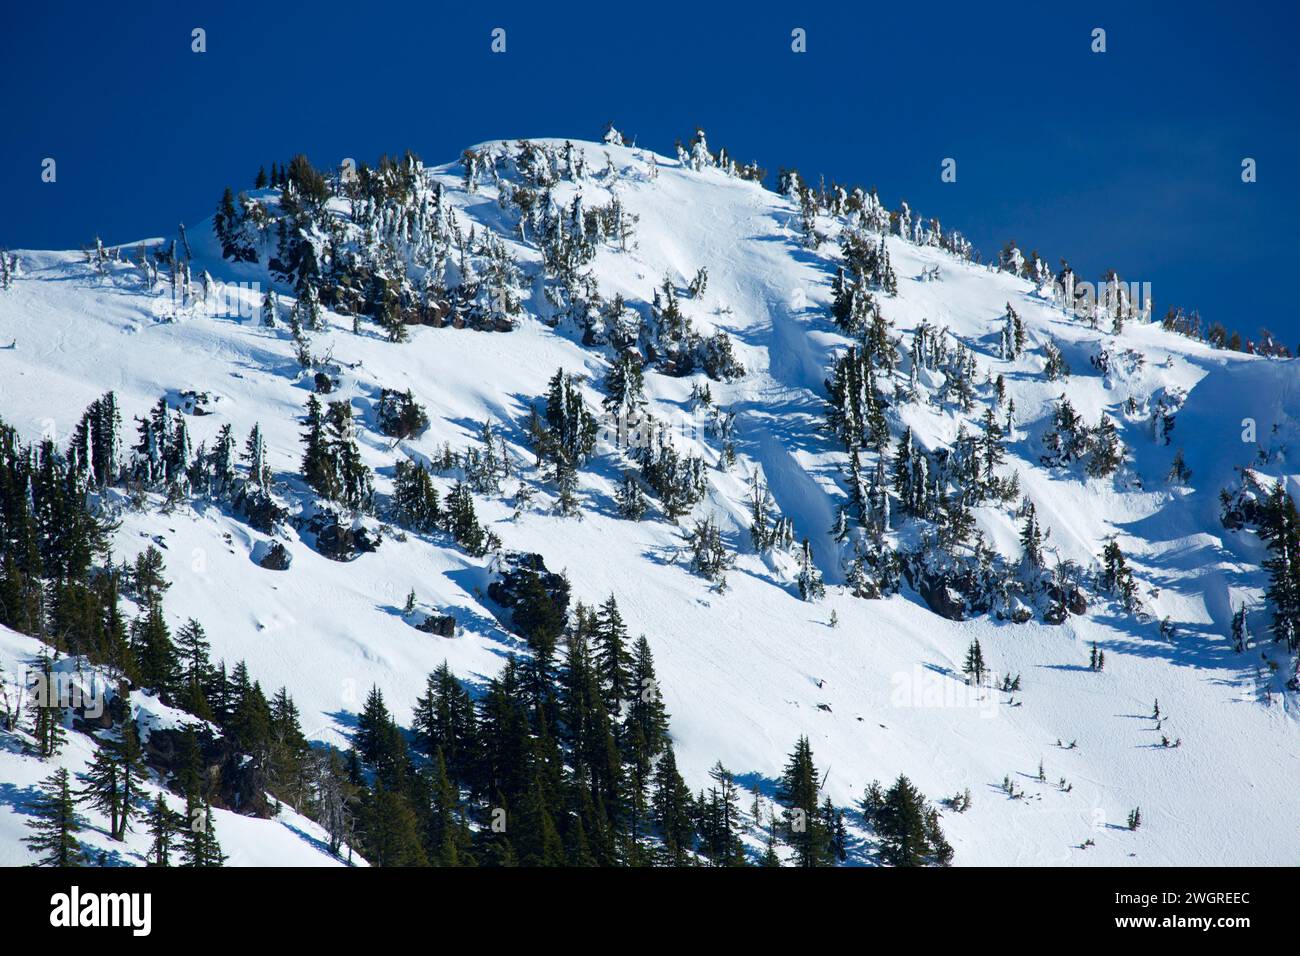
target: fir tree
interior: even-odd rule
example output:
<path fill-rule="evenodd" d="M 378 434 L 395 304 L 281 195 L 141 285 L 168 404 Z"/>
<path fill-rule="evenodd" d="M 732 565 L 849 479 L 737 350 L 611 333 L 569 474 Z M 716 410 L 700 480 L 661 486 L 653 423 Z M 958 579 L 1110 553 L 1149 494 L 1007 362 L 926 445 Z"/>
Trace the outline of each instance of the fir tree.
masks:
<path fill-rule="evenodd" d="M 33 834 L 22 839 L 38 856 L 37 866 L 69 867 L 82 865 L 85 861 L 82 848 L 76 837 L 85 824 L 77 814 L 66 768 L 60 767 L 40 784 L 40 794 L 32 804 L 33 817 L 26 824 Z"/>
<path fill-rule="evenodd" d="M 180 831 L 181 837 L 181 857 L 183 866 L 192 868 L 221 867 L 226 860 L 216 834 L 211 804 L 190 797 L 186 802 L 185 824 Z"/>
<path fill-rule="evenodd" d="M 970 646 L 963 665 L 963 673 L 967 674 L 977 685 L 981 684 L 986 670 L 986 666 L 979 642 L 976 638 Z"/>
<path fill-rule="evenodd" d="M 886 865 L 898 867 L 924 866 L 936 862 L 942 865 L 951 855 L 951 848 L 947 846 L 938 827 L 937 816 L 929 819 L 929 810 L 923 797 L 905 776 L 901 775 L 885 795 L 875 820 L 875 827 L 881 839 L 881 859 Z"/>
<path fill-rule="evenodd" d="M 648 509 L 648 502 L 636 477 L 629 473 L 625 473 L 616 493 L 616 505 L 619 516 L 634 521 L 640 521 Z"/>
<path fill-rule="evenodd" d="M 171 866 L 171 849 L 173 840 L 177 834 L 179 818 L 177 814 L 169 808 L 163 795 L 160 791 L 152 804 L 148 819 L 148 829 L 151 839 L 151 844 L 148 856 L 148 866 L 167 867 Z"/>
<path fill-rule="evenodd" d="M 785 806 L 785 838 L 795 850 L 797 865 L 804 867 L 827 865 L 829 847 L 826 830 L 820 813 L 818 794 L 822 786 L 813 759 L 812 751 L 807 737 L 801 736 L 789 758 L 777 788 L 776 800 Z"/>
<path fill-rule="evenodd" d="M 797 580 L 801 598 L 806 601 L 816 601 L 824 597 L 825 589 L 820 572 L 814 564 L 809 540 L 804 538 L 800 561 L 800 567 Z"/>

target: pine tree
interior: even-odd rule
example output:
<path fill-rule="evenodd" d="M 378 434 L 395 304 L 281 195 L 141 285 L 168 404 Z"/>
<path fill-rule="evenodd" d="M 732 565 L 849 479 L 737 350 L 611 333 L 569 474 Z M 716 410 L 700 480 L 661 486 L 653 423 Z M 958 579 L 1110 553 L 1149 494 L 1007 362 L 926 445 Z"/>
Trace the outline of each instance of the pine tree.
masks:
<path fill-rule="evenodd" d="M 786 807 L 784 816 L 786 839 L 795 850 L 797 865 L 804 867 L 813 867 L 827 864 L 829 847 L 825 828 L 819 810 L 818 795 L 821 785 L 807 736 L 801 736 L 790 756 L 777 788 L 776 799 Z"/>
<path fill-rule="evenodd" d="M 211 804 L 191 797 L 186 802 L 185 825 L 181 830 L 181 852 L 182 866 L 194 868 L 221 867 L 227 859 L 222 851 L 215 829 Z"/>
<path fill-rule="evenodd" d="M 210 647 L 204 630 L 197 620 L 191 618 L 176 632 L 175 647 L 179 670 L 177 702 L 180 707 L 188 712 L 204 719 L 211 719 L 212 713 L 205 691 L 210 678 L 211 668 L 209 653 Z"/>
<path fill-rule="evenodd" d="M 439 527 L 442 519 L 439 497 L 428 471 L 421 462 L 398 461 L 394 480 L 393 509 L 395 519 L 412 530 L 422 533 L 431 533 Z"/>
<path fill-rule="evenodd" d="M 1183 450 L 1179 448 L 1176 453 L 1167 478 L 1169 484 L 1177 486 L 1188 486 L 1192 475 L 1191 469 L 1186 466 L 1183 454 Z"/>
<path fill-rule="evenodd" d="M 307 429 L 301 439 L 305 447 L 301 468 L 304 479 L 311 488 L 324 499 L 335 500 L 339 495 L 341 489 L 336 462 L 331 454 L 324 430 L 325 420 L 319 399 L 313 394 L 308 396 L 306 421 Z"/>
<path fill-rule="evenodd" d="M 175 648 L 172 643 L 169 630 L 165 622 L 160 600 L 147 603 L 145 613 L 131 625 L 132 650 L 138 665 L 139 682 L 145 687 L 150 688 L 169 699 L 178 682 L 178 664 Z"/>
<path fill-rule="evenodd" d="M 171 866 L 171 852 L 172 842 L 177 833 L 179 819 L 177 814 L 168 807 L 163 793 L 159 791 L 152 805 L 148 819 L 148 829 L 151 839 L 148 861 L 148 866 L 167 867 Z"/>
<path fill-rule="evenodd" d="M 33 716 L 33 736 L 36 741 L 38 756 L 47 759 L 57 756 L 66 741 L 66 730 L 64 726 L 66 711 L 62 698 L 60 679 L 55 677 L 49 657 L 43 652 L 39 663 L 40 675 L 37 691 L 32 700 Z"/>
<path fill-rule="evenodd" d="M 1094 477 L 1107 477 L 1119 467 L 1123 457 L 1123 448 L 1115 425 L 1111 418 L 1103 414 L 1092 438 L 1087 468 L 1088 474 Z"/>
<path fill-rule="evenodd" d="M 448 529 L 456 541 L 471 555 L 480 556 L 486 553 L 486 539 L 485 534 L 477 519 L 472 496 L 467 485 L 462 482 L 457 482 L 447 500 L 445 519 Z"/>
<path fill-rule="evenodd" d="M 806 601 L 814 601 L 819 600 L 825 596 L 825 589 L 820 572 L 814 564 L 809 540 L 804 538 L 800 561 L 800 568 L 797 580 L 801 598 Z"/>
<path fill-rule="evenodd" d="M 619 516 L 634 521 L 640 521 L 648 509 L 648 501 L 636 477 L 630 473 L 625 473 L 616 493 L 616 505 Z"/>
<path fill-rule="evenodd" d="M 963 672 L 973 679 L 977 685 L 982 684 L 984 675 L 986 671 L 986 667 L 979 642 L 976 638 L 970 646 L 963 665 Z"/>
<path fill-rule="evenodd" d="M 678 866 L 682 865 L 694 849 L 695 829 L 693 822 L 693 799 L 690 791 L 677 769 L 673 748 L 668 744 L 656 765 L 654 773 L 654 789 L 652 804 L 655 819 L 663 838 L 665 858 L 669 865 Z"/>
<path fill-rule="evenodd" d="M 1300 646 L 1300 517 L 1293 499 L 1285 492 L 1282 482 L 1278 480 L 1265 503 L 1260 528 L 1260 535 L 1267 543 L 1270 556 L 1261 563 L 1270 576 L 1265 595 L 1272 609 L 1271 629 L 1275 641 L 1286 643 L 1289 650 L 1294 651 Z"/>
<path fill-rule="evenodd" d="M 1023 553 L 1022 561 L 1025 568 L 1031 572 L 1039 571 L 1043 567 L 1042 550 L 1041 552 L 1043 536 L 1036 517 L 1036 510 L 1032 502 L 1027 501 L 1025 508 L 1025 517 L 1020 536 L 1020 541 Z"/>
<path fill-rule="evenodd" d="M 914 867 L 942 861 L 935 859 L 937 850 L 940 856 L 946 844 L 939 842 L 943 835 L 938 829 L 937 820 L 928 820 L 925 800 L 908 779 L 902 774 L 884 796 L 883 803 L 876 815 L 875 828 L 881 839 L 881 859 L 886 865 L 898 867 Z M 951 856 L 951 848 L 947 848 L 947 856 Z"/>
<path fill-rule="evenodd" d="M 40 784 L 40 794 L 32 804 L 33 817 L 26 824 L 33 834 L 22 839 L 38 856 L 37 866 L 69 867 L 85 863 L 83 850 L 76 837 L 85 824 L 77 814 L 66 768 L 60 767 Z"/>
<path fill-rule="evenodd" d="M 1245 651 L 1250 640 L 1250 633 L 1247 621 L 1247 611 L 1244 604 L 1234 611 L 1232 619 L 1232 634 L 1234 645 L 1234 649 L 1238 654 Z"/>
<path fill-rule="evenodd" d="M 272 476 L 267 460 L 267 451 L 265 441 L 259 424 L 255 423 L 245 445 L 244 460 L 248 467 L 249 481 L 253 486 L 263 491 L 269 490 Z"/>
<path fill-rule="evenodd" d="M 612 593 L 599 611 L 595 632 L 596 658 L 596 667 L 604 698 L 605 705 L 610 714 L 619 715 L 623 704 L 631 698 L 635 690 L 629 665 L 628 648 L 628 633 L 619 611 L 615 597 Z"/>

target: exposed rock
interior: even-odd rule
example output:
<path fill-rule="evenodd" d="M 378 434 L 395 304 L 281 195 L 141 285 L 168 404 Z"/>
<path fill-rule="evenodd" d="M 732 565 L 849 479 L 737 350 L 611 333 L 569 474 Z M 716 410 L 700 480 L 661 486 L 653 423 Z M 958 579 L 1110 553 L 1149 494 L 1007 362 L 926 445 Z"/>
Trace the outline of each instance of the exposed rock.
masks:
<path fill-rule="evenodd" d="M 273 815 L 273 809 L 266 796 L 269 780 L 264 767 L 251 757 L 237 751 L 227 737 L 215 735 L 207 729 L 199 729 L 196 734 L 200 753 L 200 769 L 207 787 L 212 791 L 212 804 L 243 814 L 267 818 Z M 145 760 L 150 766 L 164 774 L 175 774 L 181 771 L 184 763 L 183 732 L 177 729 L 154 729 L 142 744 Z"/>
<path fill-rule="evenodd" d="M 287 516 L 285 509 L 278 505 L 271 496 L 261 489 L 245 482 L 241 484 L 234 498 L 233 503 L 235 511 L 245 517 L 251 527 L 264 533 L 271 533 L 286 520 Z"/>
<path fill-rule="evenodd" d="M 442 637 L 453 637 L 455 632 L 456 620 L 453 615 L 428 615 L 415 627 L 420 631 Z"/>
<path fill-rule="evenodd" d="M 546 567 L 542 555 L 534 553 L 508 552 L 499 559 L 498 578 L 488 585 L 488 596 L 499 605 L 511 609 L 517 605 L 521 588 L 531 571 L 539 575 L 543 587 L 551 598 L 561 615 L 567 613 L 569 598 L 569 584 L 562 575 L 549 571 Z"/>
<path fill-rule="evenodd" d="M 380 542 L 374 534 L 364 527 L 355 527 L 341 522 L 336 514 L 324 509 L 312 516 L 305 524 L 305 530 L 314 535 L 316 540 L 316 549 L 325 557 L 342 562 L 350 561 L 361 554 L 376 551 Z"/>
<path fill-rule="evenodd" d="M 921 575 L 918 582 L 917 591 L 933 612 L 947 619 L 955 621 L 966 620 L 967 608 L 965 599 L 959 591 L 943 578 Z"/>
<path fill-rule="evenodd" d="M 281 571 L 288 570 L 292 561 L 292 556 L 280 541 L 274 541 L 265 549 L 265 553 L 258 559 L 259 566 L 266 569 Z"/>

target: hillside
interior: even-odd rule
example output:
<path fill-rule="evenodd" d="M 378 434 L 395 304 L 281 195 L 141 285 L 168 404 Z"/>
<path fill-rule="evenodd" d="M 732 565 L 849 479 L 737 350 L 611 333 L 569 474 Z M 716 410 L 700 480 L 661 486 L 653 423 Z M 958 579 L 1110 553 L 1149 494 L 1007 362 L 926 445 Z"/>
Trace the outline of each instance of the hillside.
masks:
<path fill-rule="evenodd" d="M 116 516 L 112 557 L 130 562 L 152 542 L 165 557 L 167 623 L 203 622 L 215 661 L 242 662 L 267 694 L 287 687 L 310 742 L 347 749 L 372 686 L 406 730 L 428 677 L 444 660 L 475 698 L 528 643 L 489 589 L 507 557 L 472 553 L 445 533 L 404 531 L 390 513 L 398 462 L 426 463 L 444 503 L 466 467 L 443 468 L 445 446 L 464 454 L 490 421 L 509 467 L 472 496 L 478 521 L 509 552 L 538 553 L 588 607 L 614 596 L 631 635 L 649 640 L 679 769 L 692 792 L 707 788 L 717 760 L 770 802 L 796 740 L 807 735 L 829 799 L 847 811 L 850 863 L 878 862 L 876 835 L 856 809 L 869 782 L 906 775 L 932 803 L 970 790 L 969 810 L 939 810 L 956 865 L 1290 864 L 1300 851 L 1290 812 L 1300 771 L 1293 655 L 1269 636 L 1263 544 L 1253 528 L 1225 529 L 1219 495 L 1246 467 L 1294 492 L 1300 471 L 1288 457 L 1300 410 L 1295 362 L 1214 349 L 1135 313 L 1118 332 L 1060 308 L 1042 282 L 963 258 L 960 241 L 890 225 L 874 201 L 813 212 L 720 164 L 615 144 L 533 140 L 530 159 L 512 141 L 479 145 L 457 164 L 390 167 L 389 206 L 332 194 L 312 216 L 341 223 L 334 242 L 399 251 L 426 325 L 390 312 L 355 320 L 339 296 L 296 341 L 288 320 L 260 322 L 263 294 L 274 288 L 288 314 L 304 286 L 270 271 L 276 232 L 203 221 L 189 226 L 191 297 L 139 266 L 139 249 L 165 250 L 173 241 L 105 236 L 106 252 L 17 252 L 18 272 L 0 298 L 0 348 L 0 417 L 24 441 L 70 446 L 84 411 L 111 390 L 121 411 L 123 464 L 160 395 L 185 421 L 192 448 L 214 449 L 226 424 L 240 443 L 258 425 L 283 519 L 262 530 L 221 495 L 187 494 L 167 505 L 164 485 L 105 487 L 93 497 Z M 566 514 L 551 468 L 539 468 L 528 424 L 559 368 L 569 373 L 588 410 L 599 414 L 625 322 L 642 326 L 629 345 L 644 362 L 644 410 L 669 430 L 679 455 L 700 457 L 701 494 L 674 521 L 649 485 L 645 519 L 630 521 L 617 508 L 623 475 L 639 471 L 606 414 L 576 471 L 577 514 Z M 322 374 L 331 380 L 321 402 L 350 402 L 362 461 L 375 476 L 370 512 L 346 521 L 382 538 L 376 550 L 332 561 L 306 522 L 318 505 L 302 476 L 304 409 Z M 894 345 L 855 394 L 888 425 L 889 516 L 882 530 L 851 514 L 840 542 L 834 532 L 851 490 L 847 446 L 827 424 L 828 380 L 850 346 L 864 351 L 875 326 Z M 215 824 L 231 864 L 330 863 L 318 825 L 288 809 L 271 820 L 220 810 Z M 23 752 L 26 731 L 0 735 L 0 863 L 27 863 L 23 822 L 48 763 Z M 873 288 L 859 336 L 835 319 L 847 232 L 882 243 L 897 289 Z M 1089 428 L 1108 415 L 1124 453 L 1112 473 L 1089 475 L 1090 454 L 1054 465 L 1044 440 L 1063 395 Z M 988 586 L 962 594 L 928 538 L 965 487 L 970 531 L 949 550 L 975 562 L 977 539 L 993 554 Z M 946 462 L 939 498 L 911 516 L 893 484 L 894 450 L 906 432 L 931 470 Z M 1005 497 L 975 492 L 992 474 L 960 470 L 967 437 L 980 434 L 986 407 L 1009 429 L 994 474 L 1019 486 Z M 734 560 L 722 587 L 692 567 L 687 532 L 710 516 Z M 382 433 L 383 390 L 408 391 L 427 413 L 427 428 L 401 439 Z M 751 539 L 751 478 L 770 490 L 770 514 L 789 518 L 790 540 L 760 551 Z M 600 209 L 589 260 L 545 234 L 549 208 L 557 221 Z M 1131 608 L 1096 584 L 1108 540 L 1118 543 L 1137 584 Z M 36 658 L 37 642 L 3 628 L 0 661 L 10 679 Z M 1026 575 L 1022 542 L 1028 500 L 1043 532 L 1041 568 Z M 874 539 L 878 554 L 918 552 L 911 575 L 860 563 Z M 453 293 L 478 279 L 486 306 L 460 328 Z M 675 304 L 697 335 L 648 341 Z M 801 541 L 805 540 L 825 597 L 801 599 Z M 320 231 L 308 240 L 322 277 L 344 256 Z M 962 670 L 975 639 L 992 673 L 972 688 Z M 94 746 L 76 731 L 58 761 L 79 770 Z M 455 617 L 452 638 L 417 630 L 420 613 Z M 1235 653 L 1231 619 L 1245 605 L 1253 642 Z M 529 190 L 530 162 L 557 162 L 555 181 Z M 277 206 L 284 188 L 249 190 L 246 209 Z M 1024 343 L 1006 355 L 1007 309 L 1020 318 Z M 292 559 L 286 571 L 260 566 L 272 540 Z M 137 834 L 113 861 L 138 864 L 148 839 Z M 865 437 L 858 450 L 865 482 L 880 457 Z M 138 686 L 131 696 L 143 715 L 163 706 Z M 1085 606 L 1057 612 L 1055 596 L 1077 590 Z M 1044 367 L 1055 348 L 1071 371 L 1051 379 Z M 219 232 L 256 259 L 225 259 Z M 756 856 L 763 833 L 747 823 L 742 838 Z M 1191 478 L 1167 478 L 1180 451 Z M 1106 655 L 1100 673 L 1088 667 L 1093 644 Z M 196 290 L 205 271 L 213 291 L 206 305 Z M 717 356 L 725 340 L 743 373 Z M 1140 830 L 1124 823 L 1141 806 Z"/>

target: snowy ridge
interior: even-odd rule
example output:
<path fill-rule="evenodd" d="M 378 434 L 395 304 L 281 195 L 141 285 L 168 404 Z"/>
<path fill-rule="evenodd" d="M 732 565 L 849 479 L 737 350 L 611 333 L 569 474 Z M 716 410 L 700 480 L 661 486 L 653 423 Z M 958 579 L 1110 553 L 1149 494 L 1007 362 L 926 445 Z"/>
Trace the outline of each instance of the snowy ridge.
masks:
<path fill-rule="evenodd" d="M 537 501 L 518 515 L 505 496 L 476 496 L 479 519 L 511 549 L 541 553 L 589 605 L 614 593 L 631 632 L 649 637 L 683 776 L 697 790 L 717 759 L 769 796 L 795 739 L 807 733 L 835 804 L 855 807 L 867 783 L 907 774 L 933 801 L 970 789 L 974 806 L 942 817 L 959 865 L 1294 864 L 1300 845 L 1290 814 L 1300 773 L 1296 694 L 1285 691 L 1286 661 L 1264 634 L 1262 546 L 1253 534 L 1223 529 L 1217 496 L 1243 464 L 1300 488 L 1300 469 L 1285 456 L 1300 414 L 1295 363 L 1222 351 L 1139 322 L 1112 336 L 1065 314 L 1028 282 L 893 235 L 885 239 L 899 294 L 877 299 L 903 349 L 921 322 L 945 328 L 974 353 L 979 382 L 1002 373 L 1016 412 L 1004 467 L 1037 508 L 1049 555 L 1093 569 L 1112 535 L 1131 561 L 1149 620 L 1137 621 L 1103 595 L 1060 625 L 939 617 L 912 591 L 867 601 L 847 593 L 842 549 L 830 533 L 845 492 L 843 447 L 825 427 L 826 377 L 850 342 L 829 317 L 839 224 L 825 217 L 826 243 L 814 251 L 800 243 L 798 204 L 715 168 L 692 170 L 642 149 L 578 143 L 592 174 L 554 188 L 560 206 L 580 191 L 588 208 L 617 199 L 638 219 L 628 251 L 603 243 L 590 266 L 601 294 L 645 311 L 665 276 L 682 289 L 703 265 L 708 288 L 681 303 L 701 333 L 727 332 L 746 375 L 708 384 L 717 407 L 734 413 L 735 465 L 721 468 L 722 443 L 702 430 L 676 436 L 707 463 L 708 494 L 679 525 L 654 512 L 642 523 L 619 519 L 612 500 L 627 461 L 607 439 L 579 474 L 582 520 L 551 514 L 552 487 L 533 473 L 526 418 L 557 367 L 581 374 L 588 406 L 599 409 L 609 349 L 586 346 L 570 324 L 555 327 L 539 282 L 526 290 L 525 315 L 513 332 L 412 326 L 402 345 L 327 309 L 311 351 L 331 355 L 342 371 L 334 399 L 349 399 L 363 425 L 357 435 L 382 499 L 400 459 L 434 460 L 444 444 L 467 449 L 487 417 L 507 443 L 513 472 L 537 487 Z M 128 561 L 154 539 L 165 543 L 168 619 L 203 621 L 216 659 L 243 660 L 264 688 L 289 687 L 310 738 L 346 747 L 366 692 L 376 684 L 404 727 L 428 674 L 445 659 L 460 679 L 478 687 L 524 646 L 487 597 L 488 561 L 414 533 L 345 564 L 329 560 L 296 535 L 283 542 L 294 560 L 286 573 L 260 568 L 253 553 L 270 538 L 218 505 L 198 502 L 170 512 L 125 510 L 114 547 Z M 102 276 L 77 252 L 18 252 L 22 271 L 1 302 L 0 416 L 27 440 L 51 435 L 64 445 L 85 408 L 108 389 L 117 392 L 126 433 L 162 395 L 209 391 L 209 415 L 188 417 L 195 446 L 229 423 L 240 440 L 259 423 L 277 482 L 299 488 L 301 415 L 313 382 L 299 367 L 288 332 L 236 316 L 183 315 L 171 322 L 131 265 L 114 263 Z M 277 820 L 256 820 L 220 810 L 217 825 L 232 864 L 329 864 L 319 827 L 286 809 Z M 1040 438 L 1062 393 L 1089 424 L 1109 414 L 1130 456 L 1113 478 L 1042 466 Z M 760 473 L 799 540 L 807 537 L 828 589 L 823 602 L 802 602 L 794 582 L 795 552 L 758 555 L 749 544 L 748 477 Z M 465 226 L 496 231 L 526 269 L 538 267 L 538 249 L 514 229 L 490 180 L 467 193 L 459 163 L 428 170 Z M 0 864 L 23 864 L 24 804 L 49 767 L 4 741 L 0 768 Z M 893 434 L 908 426 L 921 449 L 947 448 L 979 419 L 943 405 L 899 403 L 888 411 Z M 682 529 L 709 513 L 738 557 L 721 594 L 688 568 Z M 409 388 L 429 412 L 429 429 L 397 442 L 373 427 L 380 388 Z M 272 283 L 264 263 L 229 264 L 206 222 L 189 228 L 194 267 L 222 281 Z M 673 377 L 646 368 L 646 395 L 657 418 L 691 424 L 691 391 L 705 376 Z M 996 551 L 1018 556 L 1020 520 L 1012 503 L 973 508 L 975 521 Z M 966 686 L 961 660 L 975 637 L 996 674 L 1021 675 L 1021 692 Z M 450 640 L 417 632 L 400 612 L 410 589 L 423 610 L 454 614 L 459 630 Z M 1023 319 L 1028 342 L 1019 359 L 1000 359 L 997 340 L 1008 302 Z M 0 662 L 11 675 L 35 659 L 35 641 L 0 630 Z M 1171 394 L 1185 395 L 1168 445 L 1152 434 L 1151 409 Z M 1258 643 L 1238 656 L 1229 637 L 1232 614 L 1245 602 Z M 1043 378 L 1043 344 L 1059 346 L 1073 372 L 1065 381 Z M 1193 476 L 1187 489 L 1164 481 L 1179 448 Z M 139 863 L 143 836 L 110 846 L 116 862 Z M 73 733 L 64 763 L 84 765 L 90 741 Z M 1087 668 L 1092 641 L 1107 653 L 1103 673 Z M 1104 375 L 1089 362 L 1104 347 L 1113 361 Z M 1168 617 L 1177 630 L 1172 641 L 1159 636 L 1156 621 Z M 1253 419 L 1258 443 L 1242 443 L 1243 419 Z M 1142 806 L 1142 829 L 1123 826 L 1133 807 Z M 999 788 L 1008 776 L 1024 794 L 1014 800 Z M 1149 717 L 1155 698 L 1166 717 L 1161 731 Z M 1182 739 L 1180 748 L 1160 747 L 1161 732 Z"/>

